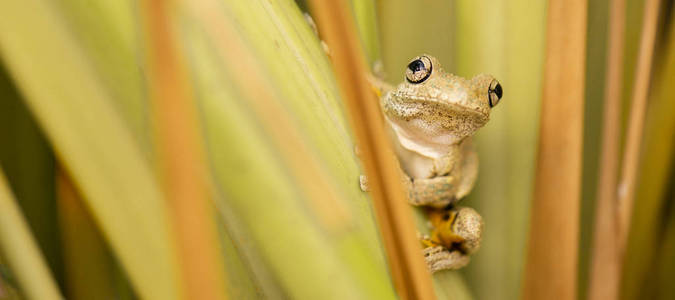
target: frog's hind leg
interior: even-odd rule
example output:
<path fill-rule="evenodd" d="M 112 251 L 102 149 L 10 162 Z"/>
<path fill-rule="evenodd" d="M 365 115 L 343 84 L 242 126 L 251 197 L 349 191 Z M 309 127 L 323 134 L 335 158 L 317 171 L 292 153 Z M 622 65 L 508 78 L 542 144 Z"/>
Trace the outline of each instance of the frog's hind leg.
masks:
<path fill-rule="evenodd" d="M 470 259 L 469 256 L 457 250 L 450 250 L 439 244 L 439 241 L 435 237 L 423 236 L 419 237 L 421 243 L 424 248 L 422 251 L 428 268 L 432 273 L 443 270 L 455 270 L 460 269 L 467 265 Z"/>
<path fill-rule="evenodd" d="M 417 206 L 429 206 L 437 208 L 441 208 L 458 201 L 456 195 L 459 183 L 455 176 L 450 175 L 433 177 L 433 178 L 414 179 L 410 177 L 401 169 L 399 164 L 399 171 L 402 183 L 407 194 L 409 204 Z M 368 179 L 364 174 L 359 177 L 359 184 L 362 191 L 367 192 L 369 191 Z"/>
<path fill-rule="evenodd" d="M 433 227 L 432 231 L 431 240 L 438 244 L 450 249 L 460 250 L 464 254 L 471 254 L 476 252 L 480 247 L 484 224 L 482 218 L 474 209 L 467 207 L 448 207 L 443 209 L 429 209 L 427 213 Z"/>
<path fill-rule="evenodd" d="M 466 207 L 455 207 L 449 206 L 442 209 L 428 209 L 427 212 L 433 227 L 432 232 L 430 237 L 422 237 L 421 242 L 424 248 L 423 252 L 429 269 L 433 272 L 441 270 L 450 269 L 456 270 L 465 266 L 469 261 L 471 254 L 478 250 L 480 246 L 483 225 L 482 218 L 473 209 Z"/>

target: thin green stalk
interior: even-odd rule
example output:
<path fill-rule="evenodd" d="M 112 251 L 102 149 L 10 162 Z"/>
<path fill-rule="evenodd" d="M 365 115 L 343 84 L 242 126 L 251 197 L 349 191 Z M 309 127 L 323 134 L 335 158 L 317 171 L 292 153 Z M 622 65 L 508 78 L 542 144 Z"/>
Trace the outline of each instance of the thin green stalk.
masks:
<path fill-rule="evenodd" d="M 43 299 L 47 300 L 56 299 L 63 299 L 56 283 L 51 275 L 49 270 L 21 212 L 7 183 L 4 174 L 0 168 L 0 251 L 17 278 L 21 291 L 28 299 Z"/>
<path fill-rule="evenodd" d="M 22 299 L 18 289 L 16 281 L 14 277 L 6 263 L 0 255 L 0 299 L 7 300 L 17 300 Z"/>
<path fill-rule="evenodd" d="M 376 4 L 377 0 L 359 0 L 355 1 L 351 1 L 351 5 L 362 45 L 370 68 L 374 67 L 377 62 L 381 63 L 381 60 L 379 34 L 377 26 L 377 17 Z"/>
<path fill-rule="evenodd" d="M 198 118 L 198 109 L 181 45 L 179 32 L 173 21 L 176 6 L 161 0 L 147 0 L 140 3 L 145 42 L 146 75 L 151 107 L 151 116 L 154 121 L 154 139 L 156 147 L 157 166 L 165 200 L 169 211 L 172 236 L 177 247 L 180 277 L 183 288 L 181 298 L 223 300 L 227 299 L 225 272 L 216 228 L 215 213 L 204 151 L 201 124 Z"/>
<path fill-rule="evenodd" d="M 12 82 L 6 69 L 2 68 L 0 72 L 0 145 L 0 164 L 5 172 L 10 186 L 41 250 L 58 284 L 63 284 L 63 268 L 59 236 L 60 231 L 57 222 L 54 182 L 54 155 L 36 122 L 31 115 L 16 87 Z"/>
<path fill-rule="evenodd" d="M 648 267 L 660 264 L 657 252 L 662 234 L 664 230 L 662 220 L 668 199 L 668 190 L 673 188 L 669 184 L 673 175 L 672 171 L 675 149 L 675 140 L 672 135 L 675 130 L 675 100 L 673 102 L 672 79 L 675 74 L 675 24 L 671 22 L 671 26 L 667 41 L 659 51 L 661 55 L 656 57 L 657 61 L 648 107 L 646 113 L 644 136 L 642 141 L 640 159 L 636 185 L 635 196 L 636 203 L 631 224 L 630 233 L 623 266 L 621 282 L 621 299 L 644 299 L 649 297 L 645 288 L 649 281 L 655 280 L 654 275 Z"/>
<path fill-rule="evenodd" d="M 619 183 L 619 190 L 617 200 L 618 244 L 620 257 L 624 256 L 629 233 L 635 198 L 636 181 L 639 163 L 646 111 L 652 72 L 654 52 L 658 27 L 659 11 L 661 0 L 646 0 L 645 4 L 640 45 L 637 61 L 634 85 L 625 143 L 623 156 L 621 162 L 621 175 Z"/>
<path fill-rule="evenodd" d="M 663 240 L 659 247 L 658 252 L 651 266 L 651 273 L 655 275 L 647 281 L 644 288 L 650 294 L 643 298 L 668 300 L 669 299 L 675 299 L 675 285 L 672 284 L 672 279 L 675 275 L 675 249 L 675 206 L 672 206 L 667 218 L 669 218 L 665 226 L 665 231 L 663 235 Z M 663 199 L 667 201 L 675 201 L 675 194 L 672 188 L 675 184 L 675 180 L 671 177 L 670 185 L 671 187 L 670 192 L 671 196 L 670 199 Z"/>
<path fill-rule="evenodd" d="M 582 208 L 582 228 L 589 224 L 591 207 L 595 204 L 593 231 L 582 230 L 580 276 L 580 295 L 587 295 L 590 300 L 611 299 L 618 299 L 619 295 L 620 273 L 619 268 L 620 264 L 615 214 L 617 207 L 617 187 L 619 166 L 621 97 L 620 93 L 622 84 L 625 24 L 625 0 L 613 0 L 609 2 L 608 45 L 600 48 L 606 49 L 606 64 L 601 63 L 589 64 L 587 82 L 587 98 L 585 146 L 584 179 L 584 194 Z M 598 82 L 604 82 L 604 100 L 602 122 L 601 148 L 598 147 L 598 124 L 599 115 L 596 111 L 587 108 L 600 106 L 599 96 L 603 94 Z M 594 38 L 593 33 L 589 28 L 589 61 L 604 61 L 597 58 L 597 40 L 602 40 L 604 45 L 604 38 Z M 597 5 L 591 5 L 590 14 L 602 14 L 602 9 L 594 9 Z M 594 233 L 591 252 L 583 250 L 588 249 L 590 232 Z M 603 72 L 597 66 L 606 67 L 606 76 L 597 78 Z M 591 21 L 590 28 L 600 26 Z M 588 265 L 587 262 L 589 257 L 593 258 Z M 588 291 L 584 288 L 589 285 Z M 599 169 L 596 174 L 597 165 Z"/>
<path fill-rule="evenodd" d="M 538 133 L 543 81 L 542 77 L 545 51 L 547 3 L 544 1 L 510 0 L 506 2 L 506 12 L 501 29 L 504 40 L 503 74 L 495 74 L 502 84 L 505 93 L 503 101 L 493 114 L 498 122 L 500 118 L 505 118 L 505 122 L 488 125 L 486 135 L 482 140 L 479 150 L 482 174 L 496 173 L 482 178 L 479 172 L 479 182 L 476 188 L 482 191 L 490 191 L 495 180 L 503 180 L 506 184 L 506 196 L 501 204 L 498 198 L 504 196 L 494 193 L 483 193 L 476 195 L 482 198 L 476 199 L 477 209 L 485 209 L 492 222 L 490 227 L 497 231 L 501 227 L 507 227 L 498 233 L 486 234 L 486 239 L 495 248 L 489 249 L 486 253 L 490 258 L 476 266 L 481 272 L 475 272 L 471 278 L 477 282 L 476 287 L 485 298 L 499 297 L 498 291 L 504 291 L 504 298 L 517 299 L 521 297 L 521 290 L 530 216 L 530 208 L 534 184 Z M 490 276 L 494 267 L 490 267 L 490 262 L 504 268 L 499 277 Z M 506 164 L 506 174 L 499 173 L 490 166 Z M 490 33 L 492 28 L 487 28 L 483 38 L 488 39 L 496 33 Z M 502 154 L 491 149 L 498 149 L 505 141 L 506 147 Z M 481 286 L 482 278 L 491 278 L 489 285 Z M 486 68 L 475 72 L 500 72 Z M 498 237 L 502 232 L 506 235 L 505 239 Z M 495 241 L 503 241 L 501 248 Z M 499 286 L 494 289 L 490 293 L 490 286 Z M 490 59 L 491 64 L 501 63 Z"/>

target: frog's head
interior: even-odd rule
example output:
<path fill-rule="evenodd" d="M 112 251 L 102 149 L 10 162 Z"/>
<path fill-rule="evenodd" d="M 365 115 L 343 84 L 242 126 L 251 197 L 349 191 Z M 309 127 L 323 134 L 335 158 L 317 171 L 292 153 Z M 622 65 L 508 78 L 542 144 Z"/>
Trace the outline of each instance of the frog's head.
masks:
<path fill-rule="evenodd" d="M 408 131 L 416 131 L 416 135 L 442 136 L 443 141 L 436 141 L 442 144 L 447 144 L 459 142 L 465 137 L 472 135 L 477 129 L 485 125 L 489 118 L 490 110 L 497 105 L 502 95 L 502 87 L 492 76 L 480 74 L 470 80 L 445 72 L 436 58 L 429 55 L 421 55 L 411 60 L 406 69 L 404 82 L 383 99 L 383 109 L 389 120 L 400 129 Z"/>

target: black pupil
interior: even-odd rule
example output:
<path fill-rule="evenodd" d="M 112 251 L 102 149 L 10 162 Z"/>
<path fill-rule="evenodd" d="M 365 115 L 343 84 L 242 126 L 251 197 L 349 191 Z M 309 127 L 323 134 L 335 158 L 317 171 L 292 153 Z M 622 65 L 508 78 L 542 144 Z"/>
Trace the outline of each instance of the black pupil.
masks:
<path fill-rule="evenodd" d="M 409 69 L 415 73 L 425 69 L 424 63 L 419 59 L 412 61 L 408 66 Z"/>
<path fill-rule="evenodd" d="M 500 84 L 496 84 L 498 85 L 494 88 L 494 91 L 498 98 L 501 99 L 502 95 L 502 88 Z"/>

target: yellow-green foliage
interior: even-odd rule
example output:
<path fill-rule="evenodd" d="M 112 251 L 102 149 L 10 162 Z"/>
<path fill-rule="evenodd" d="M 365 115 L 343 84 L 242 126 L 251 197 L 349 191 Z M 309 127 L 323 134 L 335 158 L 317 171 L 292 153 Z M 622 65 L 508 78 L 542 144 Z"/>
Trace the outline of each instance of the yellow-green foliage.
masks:
<path fill-rule="evenodd" d="M 183 290 L 175 233 L 157 168 L 154 122 L 150 110 L 143 8 L 137 1 L 123 0 L 0 1 L 0 173 L 0 199 L 0 298 L 20 295 L 32 299 L 77 299 L 106 298 L 179 299 Z M 220 246 L 226 267 L 226 289 L 230 299 L 396 299 L 368 196 L 359 189 L 358 178 L 361 172 L 328 54 L 293 0 L 170 0 L 170 23 L 200 115 L 202 148 L 206 149 L 210 185 L 215 196 L 209 212 L 220 226 Z M 434 274 L 435 291 L 439 299 L 518 299 L 520 292 L 534 174 L 545 41 L 546 1 L 505 0 L 407 1 L 352 0 L 351 6 L 367 60 L 392 84 L 400 82 L 409 59 L 424 52 L 438 57 L 447 71 L 467 78 L 483 72 L 494 75 L 504 87 L 504 99 L 492 112 L 490 122 L 475 136 L 480 160 L 478 183 L 463 204 L 478 209 L 487 224 L 483 244 L 466 270 Z M 669 282 L 675 268 L 672 253 L 675 243 L 673 212 L 666 215 L 668 183 L 672 183 L 673 125 L 672 79 L 674 46 L 672 29 L 659 54 L 647 119 L 642 164 L 623 290 L 625 299 L 655 296 L 666 299 L 674 294 Z M 606 53 L 605 38 L 608 0 L 589 3 L 589 13 L 583 193 L 578 294 L 584 297 L 594 203 Z M 627 116 L 635 69 L 643 2 L 630 0 L 627 4 L 623 113 Z M 418 230 L 427 231 L 424 216 L 417 210 Z"/>
<path fill-rule="evenodd" d="M 214 191 L 219 195 L 213 204 L 214 217 L 220 219 L 228 276 L 227 286 L 232 298 L 263 296 L 271 298 L 394 298 L 367 197 L 358 187 L 359 168 L 328 59 L 294 1 L 197 1 L 174 7 L 171 25 L 180 28 L 179 46 L 190 69 L 191 81 L 202 115 L 204 142 L 208 151 Z M 170 299 L 179 297 L 181 287 L 167 208 L 155 172 L 143 45 L 140 8 L 132 1 L 104 1 L 93 4 L 78 0 L 52 2 L 35 0 L 1 4 L 0 41 L 3 62 L 57 155 L 58 161 L 70 176 L 138 295 L 147 299 Z M 269 98 L 251 98 L 251 88 L 234 79 L 254 75 L 268 85 Z M 67 233 L 63 241 L 69 250 L 77 249 L 78 237 Z M 234 30 L 229 39 L 223 43 L 220 24 Z M 245 57 L 228 56 L 235 42 Z M 21 281 L 21 288 L 26 291 L 41 283 Z M 69 265 L 66 273 L 72 274 L 77 266 Z M 76 218 L 61 210 L 62 217 Z M 318 195 L 315 187 L 327 188 Z M 298 148 L 307 156 L 297 157 Z M 86 285 L 86 281 L 68 284 Z M 82 241 L 90 234 L 81 233 Z"/>

